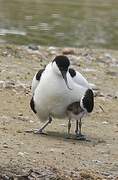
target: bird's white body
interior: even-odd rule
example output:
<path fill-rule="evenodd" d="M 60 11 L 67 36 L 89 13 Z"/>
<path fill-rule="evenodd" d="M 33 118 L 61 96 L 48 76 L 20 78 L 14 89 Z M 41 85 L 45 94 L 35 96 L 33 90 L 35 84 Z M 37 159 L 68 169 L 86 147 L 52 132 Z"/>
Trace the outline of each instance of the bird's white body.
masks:
<path fill-rule="evenodd" d="M 76 76 L 72 77 L 72 80 L 79 85 L 84 87 L 87 88 L 95 88 L 95 85 L 91 83 L 88 82 L 85 78 L 86 77 L 82 77 L 84 76 L 80 73 L 81 72 L 75 71 L 76 72 Z M 36 78 L 36 74 L 38 73 L 36 73 L 33 79 L 32 84 L 32 94 L 33 94 L 39 83 L 38 79 L 37 81 Z"/>
<path fill-rule="evenodd" d="M 66 114 L 67 106 L 72 103 L 76 101 L 80 101 L 81 97 L 83 97 L 87 89 L 87 88 L 80 85 L 74 82 L 72 78 L 69 73 L 68 71 L 67 74 L 67 78 L 68 84 L 71 89 L 68 89 L 65 82 L 60 73 L 61 72 L 56 73 L 57 70 L 56 67 L 52 68 L 52 63 L 49 63 L 46 67 L 44 72 L 42 74 L 40 81 L 36 88 L 36 83 L 34 87 L 33 85 L 33 89 L 35 108 L 36 112 L 41 121 L 45 121 L 48 119 L 49 115 L 53 117 L 60 118 L 62 118 L 66 116 Z M 33 84 L 35 81 L 34 79 Z M 56 68 L 56 72 L 55 70 Z"/>

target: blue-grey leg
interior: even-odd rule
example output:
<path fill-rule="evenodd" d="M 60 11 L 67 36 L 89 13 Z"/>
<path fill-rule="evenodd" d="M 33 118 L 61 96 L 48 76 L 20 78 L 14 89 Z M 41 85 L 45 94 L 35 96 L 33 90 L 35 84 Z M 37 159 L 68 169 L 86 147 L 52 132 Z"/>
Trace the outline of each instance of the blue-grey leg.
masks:
<path fill-rule="evenodd" d="M 76 122 L 76 130 L 75 128 L 76 137 L 81 140 L 85 140 L 85 136 L 81 133 L 81 128 L 82 126 L 81 117 L 79 123 L 77 119 Z M 78 127 L 79 125 L 79 129 Z"/>
<path fill-rule="evenodd" d="M 68 137 L 70 135 L 71 123 L 71 119 L 69 117 L 68 126 Z"/>
<path fill-rule="evenodd" d="M 75 128 L 76 137 L 79 133 L 78 128 L 78 120 L 76 120 L 76 130 Z"/>
<path fill-rule="evenodd" d="M 41 128 L 37 129 L 26 130 L 25 132 L 29 133 L 33 132 L 35 134 L 47 134 L 42 131 L 46 128 L 46 126 L 52 122 L 52 119 L 50 115 L 48 120 Z"/>
<path fill-rule="evenodd" d="M 53 117 L 49 116 L 49 120 L 39 129 L 35 129 L 32 131 L 36 134 L 47 134 L 42 131 L 48 126 L 48 123 L 49 125 L 52 121 L 52 118 Z"/>
<path fill-rule="evenodd" d="M 79 133 L 82 137 L 81 129 L 82 125 L 81 119 L 80 117 L 79 126 Z"/>

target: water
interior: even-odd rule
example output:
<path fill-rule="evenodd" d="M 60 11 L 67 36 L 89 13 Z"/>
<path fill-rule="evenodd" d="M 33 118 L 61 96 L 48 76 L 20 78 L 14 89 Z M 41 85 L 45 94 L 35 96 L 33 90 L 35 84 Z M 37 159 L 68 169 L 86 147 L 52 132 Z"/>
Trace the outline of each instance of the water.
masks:
<path fill-rule="evenodd" d="M 37 44 L 49 46 L 63 46 L 80 47 L 101 48 L 105 48 L 118 49 L 118 0 L 56 0 L 0 0 L 0 43 L 5 42 L 19 44 Z"/>

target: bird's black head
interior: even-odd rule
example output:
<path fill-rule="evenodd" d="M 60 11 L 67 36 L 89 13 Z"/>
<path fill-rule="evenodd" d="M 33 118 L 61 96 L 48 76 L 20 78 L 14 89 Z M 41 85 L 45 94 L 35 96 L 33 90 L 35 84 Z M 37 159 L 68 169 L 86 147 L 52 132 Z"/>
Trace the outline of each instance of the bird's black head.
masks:
<path fill-rule="evenodd" d="M 94 95 L 92 90 L 90 89 L 89 88 L 86 92 L 82 101 L 83 102 L 83 106 L 87 111 L 88 113 L 92 112 L 94 105 Z"/>
<path fill-rule="evenodd" d="M 56 56 L 54 60 L 52 61 L 55 62 L 58 67 L 60 71 L 64 71 L 67 72 L 68 70 L 69 64 L 70 66 L 70 62 L 68 58 L 68 57 L 61 55 L 60 56 Z"/>
<path fill-rule="evenodd" d="M 55 62 L 58 68 L 58 69 L 62 76 L 65 81 L 66 84 L 69 89 L 70 89 L 68 85 L 67 76 L 67 72 L 70 65 L 70 62 L 67 56 L 59 55 L 61 56 L 56 56 L 52 63 L 54 63 Z"/>

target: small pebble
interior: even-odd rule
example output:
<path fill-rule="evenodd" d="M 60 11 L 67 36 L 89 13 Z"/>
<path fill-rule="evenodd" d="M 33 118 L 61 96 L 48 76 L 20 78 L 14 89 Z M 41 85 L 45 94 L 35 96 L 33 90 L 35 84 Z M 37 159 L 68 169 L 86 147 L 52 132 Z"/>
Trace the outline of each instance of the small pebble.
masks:
<path fill-rule="evenodd" d="M 0 81 L 0 88 L 3 88 L 5 83 L 4 81 Z"/>
<path fill-rule="evenodd" d="M 22 133 L 22 131 L 20 130 L 15 131 L 18 133 Z"/>
<path fill-rule="evenodd" d="M 24 157 L 24 153 L 22 152 L 18 152 L 18 155 Z"/>
<path fill-rule="evenodd" d="M 4 148 L 8 148 L 8 145 L 6 144 L 3 145 Z"/>
<path fill-rule="evenodd" d="M 106 124 L 105 125 L 109 123 L 107 121 L 103 121 L 102 124 Z"/>
<path fill-rule="evenodd" d="M 28 46 L 28 48 L 34 51 L 39 50 L 38 46 L 33 44 L 32 44 Z"/>
<path fill-rule="evenodd" d="M 63 54 L 66 55 L 71 54 L 75 54 L 74 49 L 70 48 L 64 48 L 62 51 Z"/>
<path fill-rule="evenodd" d="M 66 127 L 66 124 L 60 124 L 60 126 Z"/>
<path fill-rule="evenodd" d="M 112 55 L 109 53 L 105 53 L 104 56 L 109 59 L 112 59 Z"/>
<path fill-rule="evenodd" d="M 103 162 L 99 160 L 91 160 L 97 164 L 102 164 Z"/>
<path fill-rule="evenodd" d="M 18 116 L 23 116 L 23 113 L 18 113 Z"/>

